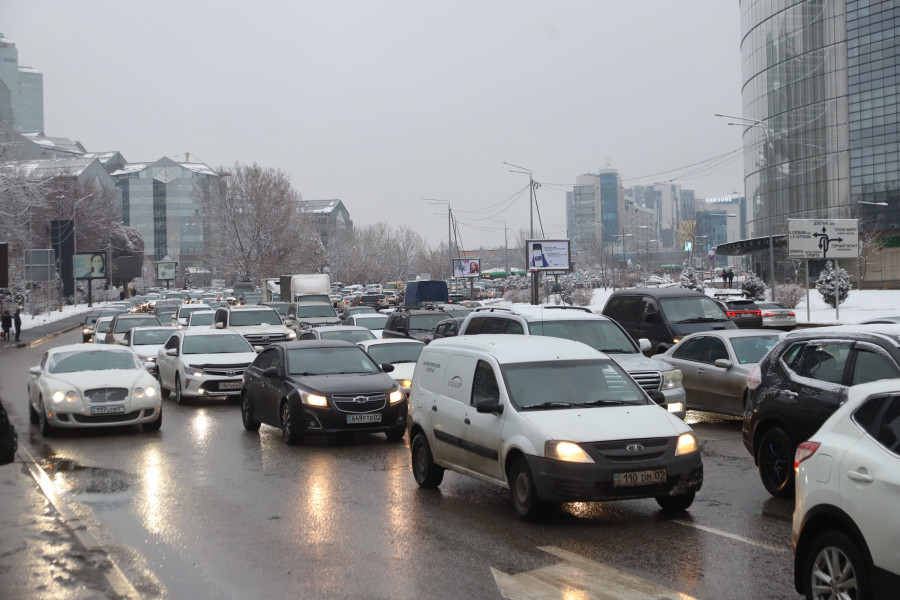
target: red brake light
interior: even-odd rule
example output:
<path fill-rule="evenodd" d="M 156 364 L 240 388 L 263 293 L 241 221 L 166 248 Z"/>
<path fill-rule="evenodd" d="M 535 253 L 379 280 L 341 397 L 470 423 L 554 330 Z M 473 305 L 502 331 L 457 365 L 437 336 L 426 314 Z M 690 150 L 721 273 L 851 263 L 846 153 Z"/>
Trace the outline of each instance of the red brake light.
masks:
<path fill-rule="evenodd" d="M 795 451 L 794 470 L 796 474 L 798 472 L 800 463 L 808 459 L 817 451 L 820 446 L 820 443 L 811 441 L 807 441 L 800 444 Z"/>
<path fill-rule="evenodd" d="M 776 315 L 773 313 L 762 313 L 762 316 L 765 317 L 773 317 Z"/>

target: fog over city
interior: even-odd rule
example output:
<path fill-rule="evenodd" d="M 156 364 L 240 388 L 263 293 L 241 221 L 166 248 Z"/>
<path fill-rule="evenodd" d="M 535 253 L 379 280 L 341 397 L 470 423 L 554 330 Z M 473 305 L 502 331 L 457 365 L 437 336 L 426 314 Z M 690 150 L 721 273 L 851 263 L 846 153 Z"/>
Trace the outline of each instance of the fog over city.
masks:
<path fill-rule="evenodd" d="M 578 175 L 604 168 L 617 168 L 625 186 L 670 182 L 695 190 L 698 199 L 743 192 L 741 131 L 713 113 L 741 115 L 739 3 L 683 0 L 537 2 L 521 1 L 426 3 L 413 1 L 220 3 L 209 0 L 138 3 L 103 1 L 46 4 L 19 0 L 0 0 L 3 34 L 17 45 L 20 63 L 44 74 L 45 134 L 78 140 L 90 151 L 118 150 L 131 162 L 189 158 L 214 167 L 256 163 L 284 171 L 305 199 L 340 198 L 358 227 L 380 222 L 415 227 L 434 247 L 447 237 L 446 203 L 426 199 L 448 201 L 458 221 L 459 242 L 464 249 L 502 246 L 504 223 L 512 236 L 529 225 L 527 174 L 511 173 L 504 161 L 529 169 L 542 185 L 537 191 L 536 237 L 565 238 L 565 193 Z"/>

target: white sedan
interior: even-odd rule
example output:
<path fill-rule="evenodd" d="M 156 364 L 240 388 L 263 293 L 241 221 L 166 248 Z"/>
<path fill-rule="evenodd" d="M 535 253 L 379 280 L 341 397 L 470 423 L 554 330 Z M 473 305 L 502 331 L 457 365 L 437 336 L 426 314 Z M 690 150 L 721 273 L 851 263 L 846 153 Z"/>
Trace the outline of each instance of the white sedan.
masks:
<path fill-rule="evenodd" d="M 155 378 L 149 374 L 135 354 L 127 348 L 111 345 L 91 345 L 77 344 L 50 349 L 43 355 L 40 365 L 30 368 L 28 381 L 29 413 L 31 423 L 38 424 L 42 434 L 50 435 L 54 428 L 103 427 L 141 424 L 145 431 L 155 431 L 161 427 L 162 411 L 159 389 Z"/>
<path fill-rule="evenodd" d="M 170 391 L 174 392 L 176 401 L 182 405 L 188 397 L 229 396 L 240 394 L 244 371 L 256 357 L 256 352 L 242 336 L 234 331 L 197 328 L 188 328 L 174 333 L 157 353 L 157 372 L 162 394 L 169 397 Z"/>

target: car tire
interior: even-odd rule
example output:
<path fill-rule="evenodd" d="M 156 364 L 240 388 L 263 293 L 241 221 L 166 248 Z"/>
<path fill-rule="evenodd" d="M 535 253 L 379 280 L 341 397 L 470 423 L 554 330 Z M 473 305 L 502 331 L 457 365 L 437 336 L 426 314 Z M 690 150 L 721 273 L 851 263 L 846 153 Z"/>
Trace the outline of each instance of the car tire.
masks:
<path fill-rule="evenodd" d="M 757 461 L 760 477 L 765 488 L 773 497 L 787 498 L 793 496 L 793 462 L 795 449 L 789 437 L 785 431 L 777 427 L 771 427 L 761 436 L 757 454 Z"/>
<path fill-rule="evenodd" d="M 664 496 L 666 495 L 656 496 L 655 498 L 660 507 L 665 511 L 683 511 L 688 509 L 692 504 L 695 498 L 695 492 L 689 492 L 691 493 L 672 496 Z"/>
<path fill-rule="evenodd" d="M 830 590 L 836 598 L 839 591 L 842 597 L 855 598 L 859 600 L 868 600 L 872 598 L 872 591 L 869 587 L 869 567 L 863 553 L 852 539 L 840 531 L 826 531 L 819 534 L 808 547 L 806 555 L 803 559 L 802 584 L 805 597 L 810 600 L 822 596 L 814 593 L 814 588 Z"/>
<path fill-rule="evenodd" d="M 34 407 L 29 398 L 28 405 L 29 419 L 30 423 L 35 425 L 39 424 L 40 417 L 37 411 Z"/>
<path fill-rule="evenodd" d="M 174 397 L 178 405 L 184 405 L 187 400 L 183 393 L 179 374 L 176 373 L 175 378 L 175 382 Z"/>
<path fill-rule="evenodd" d="M 240 397 L 242 425 L 246 431 L 257 431 L 260 429 L 261 423 L 258 421 L 252 419 L 250 409 L 250 401 L 249 397 L 246 393 L 242 393 Z"/>
<path fill-rule="evenodd" d="M 49 437 L 53 435 L 54 429 L 47 419 L 46 412 L 42 398 L 39 398 L 39 406 L 40 410 L 38 415 L 39 417 L 39 430 L 42 435 L 46 437 Z"/>
<path fill-rule="evenodd" d="M 415 481 L 421 488 L 435 488 L 439 486 L 443 479 L 444 473 L 444 469 L 434 463 L 432 453 L 428 442 L 425 433 L 420 431 L 415 435 L 411 445 L 411 457 L 412 469 Z"/>
<path fill-rule="evenodd" d="M 148 423 L 143 424 L 143 432 L 155 432 L 161 430 L 162 418 L 162 408 L 160 408 L 158 417 L 155 421 Z"/>
<path fill-rule="evenodd" d="M 158 374 L 157 379 L 159 383 L 160 391 L 162 397 L 167 399 L 170 395 L 170 390 L 169 390 L 163 385 L 161 375 Z"/>
<path fill-rule="evenodd" d="M 525 521 L 532 521 L 537 519 L 543 514 L 544 504 L 538 496 L 533 476 L 525 458 L 520 456 L 513 461 L 509 469 L 508 478 L 510 493 L 514 511 L 518 518 Z"/>
<path fill-rule="evenodd" d="M 301 436 L 298 431 L 294 419 L 292 410 L 289 401 L 286 400 L 282 403 L 280 412 L 281 416 L 281 423 L 282 437 L 285 442 L 290 445 L 298 444 L 301 440 Z"/>
<path fill-rule="evenodd" d="M 396 428 L 393 430 L 386 432 L 386 440 L 389 442 L 397 442 L 403 439 L 406 430 L 405 426 L 401 426 Z"/>

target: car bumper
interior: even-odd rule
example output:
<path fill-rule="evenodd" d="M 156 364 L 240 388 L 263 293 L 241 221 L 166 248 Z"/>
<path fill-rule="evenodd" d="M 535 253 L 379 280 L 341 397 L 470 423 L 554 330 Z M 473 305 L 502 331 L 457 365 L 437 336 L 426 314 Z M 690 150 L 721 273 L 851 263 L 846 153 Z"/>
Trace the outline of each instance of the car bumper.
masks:
<path fill-rule="evenodd" d="M 186 397 L 234 396 L 240 394 L 243 381 L 243 375 L 233 377 L 215 376 L 206 375 L 199 377 L 193 376 L 185 377 L 185 382 L 182 391 L 182 395 Z"/>
<path fill-rule="evenodd" d="M 125 412 L 105 414 L 91 414 L 90 405 L 77 408 L 62 407 L 59 411 L 48 407 L 47 421 L 54 428 L 80 428 L 111 427 L 149 423 L 155 422 L 159 417 L 161 410 L 161 404 L 155 400 L 154 402 L 131 402 L 125 405 Z"/>
<path fill-rule="evenodd" d="M 330 407 L 315 407 L 304 404 L 300 413 L 298 426 L 304 435 L 325 435 L 339 433 L 368 433 L 389 432 L 401 429 L 406 429 L 407 424 L 408 402 L 404 400 L 372 413 L 344 413 Z M 378 418 L 376 422 L 349 422 L 348 417 L 355 418 L 363 417 L 369 419 Z"/>
<path fill-rule="evenodd" d="M 588 464 L 570 463 L 534 456 L 527 456 L 534 477 L 538 495 L 543 501 L 556 502 L 617 500 L 682 495 L 698 491 L 703 483 L 703 467 L 699 451 L 687 455 L 656 461 L 643 461 L 639 463 L 598 463 Z M 630 487 L 614 487 L 613 474 L 648 471 L 665 468 L 666 478 L 664 482 Z"/>

